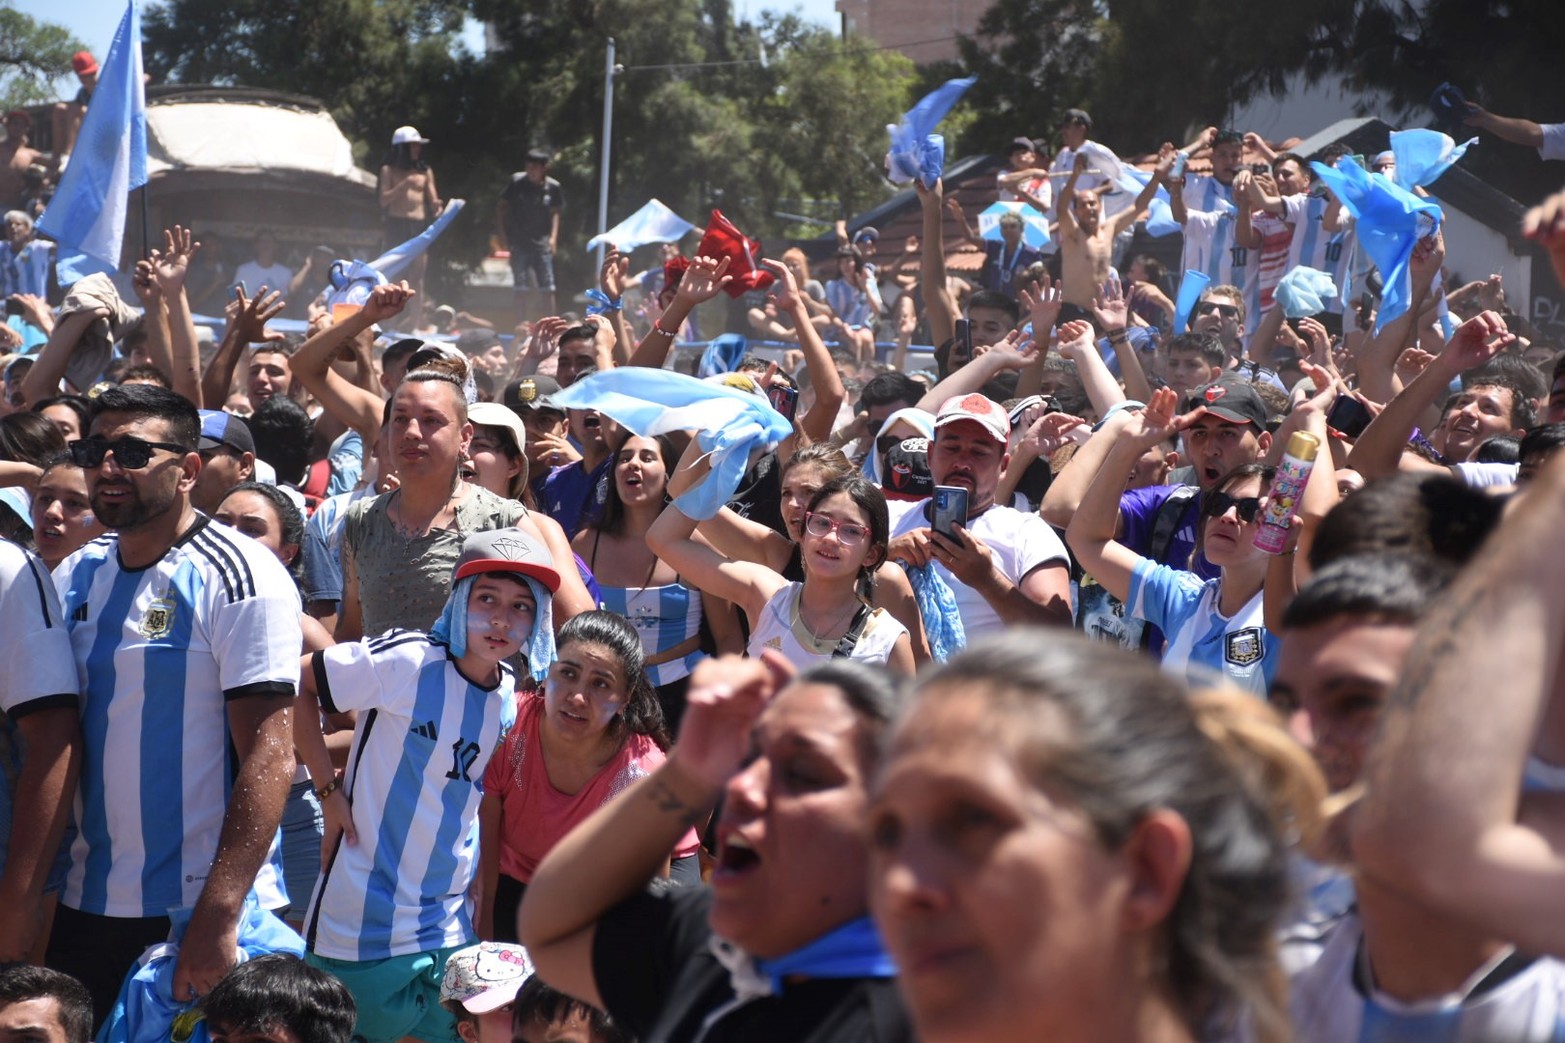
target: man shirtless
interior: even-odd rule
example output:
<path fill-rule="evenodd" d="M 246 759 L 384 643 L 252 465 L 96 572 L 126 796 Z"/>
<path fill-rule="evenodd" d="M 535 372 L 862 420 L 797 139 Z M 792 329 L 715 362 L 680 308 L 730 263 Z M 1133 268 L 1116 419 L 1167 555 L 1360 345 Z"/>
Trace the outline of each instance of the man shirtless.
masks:
<path fill-rule="evenodd" d="M 1059 196 L 1060 234 L 1062 257 L 1062 293 L 1065 303 L 1059 318 L 1060 322 L 1081 318 L 1091 321 L 1091 304 L 1109 277 L 1114 238 L 1142 216 L 1163 183 L 1173 160 L 1174 152 L 1171 144 L 1164 144 L 1155 172 L 1130 207 L 1104 221 L 1100 196 L 1095 192 L 1076 193 L 1077 179 L 1088 170 L 1090 156 L 1077 151 L 1071 172 Z"/>
<path fill-rule="evenodd" d="M 24 110 L 16 109 L 5 114 L 4 123 L 6 134 L 4 141 L 0 141 L 0 210 L 20 209 L 26 193 L 26 176 L 29 166 L 42 158 L 42 154 L 28 145 L 28 136 L 32 127 L 31 117 Z"/>

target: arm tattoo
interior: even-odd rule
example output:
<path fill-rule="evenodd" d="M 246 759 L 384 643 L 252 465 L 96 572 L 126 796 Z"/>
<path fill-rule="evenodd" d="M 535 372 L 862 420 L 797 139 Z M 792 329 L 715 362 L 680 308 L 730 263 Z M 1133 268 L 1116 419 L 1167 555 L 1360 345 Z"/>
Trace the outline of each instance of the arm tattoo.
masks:
<path fill-rule="evenodd" d="M 661 812 L 678 816 L 683 823 L 693 826 L 703 818 L 703 809 L 697 808 L 687 803 L 674 792 L 672 788 L 661 780 L 654 777 L 649 780 L 647 796 Z"/>

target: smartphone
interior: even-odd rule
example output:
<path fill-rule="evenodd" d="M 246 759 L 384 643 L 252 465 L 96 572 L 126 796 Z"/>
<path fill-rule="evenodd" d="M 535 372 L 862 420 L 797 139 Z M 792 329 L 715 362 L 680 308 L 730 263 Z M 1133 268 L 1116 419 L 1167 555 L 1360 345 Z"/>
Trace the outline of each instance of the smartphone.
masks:
<path fill-rule="evenodd" d="M 1331 408 L 1326 419 L 1327 426 L 1346 438 L 1355 439 L 1361 436 L 1372 419 L 1368 409 L 1356 398 L 1350 395 L 1340 395 Z"/>
<path fill-rule="evenodd" d="M 23 307 L 21 301 L 13 298 L 8 298 L 5 302 L 5 314 L 8 316 L 19 316 L 23 314 Z"/>
<path fill-rule="evenodd" d="M 969 319 L 956 319 L 954 325 L 955 353 L 964 363 L 973 359 L 973 345 L 971 323 Z"/>
<path fill-rule="evenodd" d="M 968 511 L 968 491 L 963 487 L 943 486 L 937 485 L 934 490 L 931 521 L 932 530 L 948 539 L 961 543 L 961 536 L 956 531 L 956 525 L 966 526 Z"/>
<path fill-rule="evenodd" d="M 778 383 L 770 386 L 767 393 L 768 398 L 773 408 L 790 422 L 794 420 L 799 396 L 797 389 Z"/>

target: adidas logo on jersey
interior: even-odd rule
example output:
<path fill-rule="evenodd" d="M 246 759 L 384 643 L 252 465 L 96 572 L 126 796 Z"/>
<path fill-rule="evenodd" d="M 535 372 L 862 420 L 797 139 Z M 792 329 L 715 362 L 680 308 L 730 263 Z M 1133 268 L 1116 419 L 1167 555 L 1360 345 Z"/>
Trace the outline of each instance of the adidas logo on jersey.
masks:
<path fill-rule="evenodd" d="M 435 722 L 431 720 L 422 724 L 414 726 L 411 730 L 415 734 L 433 741 L 438 741 L 438 736 Z"/>

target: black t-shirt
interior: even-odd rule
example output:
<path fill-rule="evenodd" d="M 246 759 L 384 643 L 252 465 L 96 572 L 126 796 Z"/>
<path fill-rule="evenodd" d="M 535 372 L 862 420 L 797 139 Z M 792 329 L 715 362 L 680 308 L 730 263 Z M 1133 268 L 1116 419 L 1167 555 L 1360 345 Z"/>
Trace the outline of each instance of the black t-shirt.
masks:
<path fill-rule="evenodd" d="M 788 535 L 781 514 L 781 468 L 777 453 L 771 451 L 761 455 L 742 477 L 733 497 L 725 506 L 741 516 L 760 523 L 785 537 Z"/>
<path fill-rule="evenodd" d="M 898 1043 L 915 1039 L 893 979 L 820 979 L 787 984 L 783 994 L 754 1000 L 728 1012 L 702 1037 L 702 1028 L 708 1015 L 734 999 L 728 972 L 708 949 L 711 891 L 704 886 L 638 894 L 609 910 L 596 926 L 592 967 L 598 990 L 612 1019 L 645 1043 L 689 1043 L 699 1037 L 706 1043 Z"/>
<path fill-rule="evenodd" d="M 546 177 L 541 184 L 535 183 L 524 174 L 517 174 L 501 195 L 509 207 L 506 224 L 506 236 L 513 241 L 546 245 L 550 235 L 553 211 L 563 209 L 563 196 L 560 184 L 555 179 Z"/>

